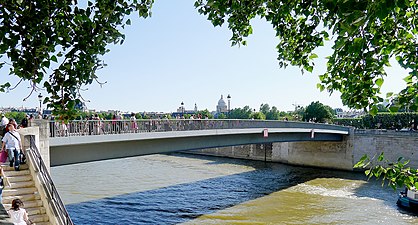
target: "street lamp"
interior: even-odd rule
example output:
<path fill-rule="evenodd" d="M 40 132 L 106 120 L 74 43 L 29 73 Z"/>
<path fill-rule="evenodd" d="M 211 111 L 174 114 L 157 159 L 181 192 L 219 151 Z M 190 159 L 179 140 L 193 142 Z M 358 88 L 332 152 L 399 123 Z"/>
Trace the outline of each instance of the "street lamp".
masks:
<path fill-rule="evenodd" d="M 228 119 L 230 119 L 230 101 L 231 97 L 229 93 L 227 97 L 228 103 Z"/>
<path fill-rule="evenodd" d="M 184 103 L 182 100 L 181 104 L 182 114 L 183 117 L 184 115 L 184 110 L 185 112 L 184 107 Z"/>
<path fill-rule="evenodd" d="M 38 96 L 39 102 L 39 115 L 41 115 L 42 100 L 43 97 L 41 93 L 40 92 Z"/>

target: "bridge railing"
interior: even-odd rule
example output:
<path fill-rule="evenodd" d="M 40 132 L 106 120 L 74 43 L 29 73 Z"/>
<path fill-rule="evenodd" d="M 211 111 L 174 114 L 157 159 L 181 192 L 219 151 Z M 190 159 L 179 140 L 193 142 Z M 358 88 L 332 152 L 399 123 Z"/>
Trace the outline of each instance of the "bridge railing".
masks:
<path fill-rule="evenodd" d="M 38 177 L 41 182 L 41 186 L 45 194 L 50 207 L 52 210 L 56 219 L 58 220 L 59 224 L 66 225 L 74 225 L 64 204 L 60 197 L 60 196 L 55 186 L 46 166 L 35 143 L 35 137 L 31 135 L 30 140 L 30 149 L 27 150 L 28 156 L 33 166 L 36 173 L 38 173 Z"/>
<path fill-rule="evenodd" d="M 229 120 L 207 119 L 149 119 L 145 120 L 74 120 L 67 123 L 56 121 L 50 121 L 50 137 L 63 137 L 74 136 L 97 135 L 105 135 L 131 133 L 156 132 L 179 131 L 201 130 L 218 129 L 233 129 L 256 128 L 307 128 L 343 130 L 348 130 L 347 127 L 326 124 L 322 124 L 299 122 L 284 121 L 262 120 L 241 120 L 233 119 Z"/>

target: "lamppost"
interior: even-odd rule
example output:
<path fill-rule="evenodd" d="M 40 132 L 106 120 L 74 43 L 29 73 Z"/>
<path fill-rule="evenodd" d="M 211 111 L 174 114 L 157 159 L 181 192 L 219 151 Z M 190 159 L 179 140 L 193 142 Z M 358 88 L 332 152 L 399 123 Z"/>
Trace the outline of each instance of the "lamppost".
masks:
<path fill-rule="evenodd" d="M 40 92 L 38 96 L 39 102 L 39 115 L 41 115 L 42 101 L 43 96 L 42 95 Z"/>
<path fill-rule="evenodd" d="M 185 113 L 184 107 L 184 103 L 182 100 L 181 105 L 182 113 L 182 117 L 184 117 L 184 111 Z"/>
<path fill-rule="evenodd" d="M 231 97 L 229 93 L 227 97 L 228 103 L 228 119 L 230 119 L 230 101 Z"/>

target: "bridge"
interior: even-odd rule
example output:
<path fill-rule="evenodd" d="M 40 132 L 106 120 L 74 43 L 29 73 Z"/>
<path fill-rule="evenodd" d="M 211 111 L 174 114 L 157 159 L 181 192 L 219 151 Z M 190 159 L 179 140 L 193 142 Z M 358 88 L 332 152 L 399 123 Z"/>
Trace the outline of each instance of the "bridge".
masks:
<path fill-rule="evenodd" d="M 49 125 L 49 143 L 50 165 L 55 166 L 94 161 L 120 158 L 177 151 L 203 149 L 230 146 L 279 142 L 330 142 L 341 142 L 345 136 L 349 135 L 349 128 L 335 125 L 298 122 L 280 121 L 240 120 L 210 120 L 206 119 L 198 120 L 167 120 L 140 120 L 136 121 L 126 120 L 95 120 L 75 121 L 65 124 L 52 121 Z"/>
<path fill-rule="evenodd" d="M 45 120 L 34 120 L 31 127 L 19 130 L 24 148 L 27 149 L 28 163 L 19 173 L 30 174 L 34 182 L 27 182 L 20 178 L 25 185 L 36 185 L 30 188 L 22 188 L 21 184 L 15 184 L 5 189 L 3 193 L 5 203 L 25 192 L 25 196 L 29 196 L 36 201 L 31 218 L 36 217 L 35 222 L 48 221 L 57 221 L 52 224 L 73 224 L 61 200 L 49 174 L 50 165 L 54 166 L 108 159 L 127 157 L 182 150 L 205 149 L 209 154 L 216 147 L 255 144 L 266 143 L 271 143 L 270 156 L 270 161 L 283 162 L 295 165 L 303 165 L 348 170 L 352 170 L 353 166 L 364 153 L 371 155 L 379 154 L 383 151 L 387 153 L 388 160 L 394 161 L 400 156 L 412 159 L 411 166 L 417 167 L 418 133 L 389 132 L 384 130 L 355 130 L 351 128 L 324 124 L 320 124 L 280 121 L 226 120 L 154 120 L 128 121 L 73 121 L 68 124 L 61 124 L 53 121 L 49 122 Z M 227 156 L 259 160 L 258 149 L 249 148 L 225 153 L 226 147 L 215 153 L 220 153 Z M 13 170 L 8 179 L 15 179 Z"/>

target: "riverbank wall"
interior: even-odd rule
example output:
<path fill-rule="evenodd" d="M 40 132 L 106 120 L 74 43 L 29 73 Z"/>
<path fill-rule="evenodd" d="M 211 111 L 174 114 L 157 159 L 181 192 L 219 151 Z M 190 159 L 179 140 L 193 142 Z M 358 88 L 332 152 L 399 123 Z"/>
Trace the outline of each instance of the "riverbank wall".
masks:
<path fill-rule="evenodd" d="M 245 145 L 214 148 L 190 151 L 189 153 L 226 157 L 284 163 L 292 165 L 311 166 L 316 167 L 346 170 L 353 170 L 353 166 L 359 161 L 362 156 L 366 154 L 370 157 L 377 156 L 383 151 L 386 158 L 390 161 L 395 161 L 400 157 L 410 160 L 409 167 L 418 168 L 418 132 L 401 132 L 382 130 L 355 130 L 353 129 L 348 136 L 345 136 L 343 140 L 339 142 L 281 142 Z"/>

